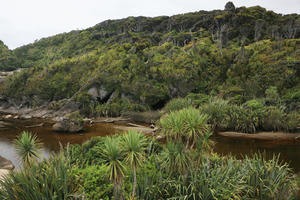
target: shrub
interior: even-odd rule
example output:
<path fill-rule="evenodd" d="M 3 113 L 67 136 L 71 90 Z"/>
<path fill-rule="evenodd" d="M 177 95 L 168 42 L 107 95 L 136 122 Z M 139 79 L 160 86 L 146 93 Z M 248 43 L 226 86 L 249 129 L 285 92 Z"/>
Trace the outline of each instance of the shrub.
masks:
<path fill-rule="evenodd" d="M 209 117 L 208 123 L 211 125 L 212 130 L 216 131 L 221 130 L 225 130 L 227 126 L 227 118 L 228 118 L 227 114 L 227 110 L 229 105 L 228 101 L 218 98 L 212 98 L 208 103 L 204 104 L 199 108 L 201 112 L 207 114 Z"/>
<path fill-rule="evenodd" d="M 260 154 L 255 154 L 253 158 L 251 159 L 247 157 L 242 162 L 243 171 L 244 171 L 246 179 L 246 183 L 251 189 L 249 195 L 250 199 L 268 200 L 272 200 L 291 199 L 294 197 L 297 190 L 297 185 L 295 177 L 292 171 L 286 163 L 279 162 L 279 156 L 273 156 L 272 160 L 267 160 Z"/>
<path fill-rule="evenodd" d="M 191 100 L 194 106 L 198 107 L 203 104 L 209 102 L 209 101 L 211 98 L 211 96 L 204 94 L 197 93 L 199 94 L 193 93 L 191 93 L 187 95 L 186 98 Z"/>
<path fill-rule="evenodd" d="M 113 185 L 109 180 L 107 172 L 106 174 L 107 168 L 105 165 L 97 166 L 92 165 L 87 167 L 83 169 L 78 169 L 78 168 L 73 170 L 73 173 L 76 178 L 76 183 L 81 186 L 80 190 L 83 194 L 86 199 L 94 200 L 98 199 L 109 200 L 113 195 Z"/>
<path fill-rule="evenodd" d="M 284 113 L 282 108 L 278 108 L 274 106 L 270 106 L 266 108 L 266 115 L 263 117 L 262 122 L 262 126 L 264 130 L 269 131 L 280 131 L 285 130 L 286 124 L 285 119 L 285 113 Z"/>
<path fill-rule="evenodd" d="M 180 110 L 188 107 L 192 105 L 192 101 L 190 99 L 186 98 L 177 98 L 173 99 L 166 104 L 163 109 L 166 112 L 168 112 Z"/>
<path fill-rule="evenodd" d="M 81 145 L 72 145 L 66 150 L 66 154 L 70 159 L 71 164 L 76 166 L 80 168 L 84 167 L 87 165 L 98 165 L 102 163 L 103 159 L 99 151 L 101 151 L 102 147 L 103 147 L 105 138 L 103 137 L 93 137 L 88 141 L 84 143 Z"/>
<path fill-rule="evenodd" d="M 287 114 L 286 118 L 285 122 L 286 120 L 286 130 L 289 132 L 296 132 L 300 130 L 300 114 L 297 112 L 293 112 L 288 114 Z"/>
<path fill-rule="evenodd" d="M 111 103 L 109 104 L 96 104 L 96 105 L 93 112 L 95 116 L 102 117 L 100 116 L 109 117 L 118 117 L 127 112 L 143 112 L 148 110 L 148 108 L 142 105 L 138 104 L 134 104 L 126 100 L 122 99 Z"/>
<path fill-rule="evenodd" d="M 161 132 L 166 136 L 169 141 L 182 142 L 188 147 L 192 147 L 196 144 L 198 140 L 204 137 L 205 135 L 210 134 L 210 128 L 207 123 L 209 118 L 207 114 L 201 114 L 200 110 L 190 107 L 178 111 L 172 112 L 163 116 L 160 120 Z"/>
<path fill-rule="evenodd" d="M 227 116 L 228 114 L 227 121 L 227 129 L 240 132 L 249 133 L 255 133 L 257 128 L 259 124 L 259 121 L 257 117 L 256 113 L 249 109 L 244 108 L 243 106 L 233 105 L 229 105 L 227 108 Z"/>
<path fill-rule="evenodd" d="M 268 88 L 265 92 L 266 97 L 266 101 L 268 105 L 275 105 L 273 106 L 279 105 L 281 101 L 278 93 L 277 87 L 272 86 Z"/>
<path fill-rule="evenodd" d="M 91 113 L 90 104 L 94 103 L 93 102 L 93 99 L 91 95 L 86 92 L 85 92 L 78 94 L 76 97 L 76 103 L 77 101 L 80 105 L 81 112 L 85 115 L 89 115 L 90 111 Z"/>
<path fill-rule="evenodd" d="M 31 167 L 27 167 L 20 171 L 16 171 L 13 173 L 11 173 L 2 180 L 0 180 L 0 199 L 13 200 L 19 199 L 20 200 L 30 200 L 53 199 L 57 200 L 74 199 L 84 199 L 79 195 L 77 193 L 78 189 L 76 185 L 73 177 L 71 171 L 71 166 L 69 160 L 61 154 L 58 156 L 53 156 L 48 160 L 38 163 L 31 165 Z"/>

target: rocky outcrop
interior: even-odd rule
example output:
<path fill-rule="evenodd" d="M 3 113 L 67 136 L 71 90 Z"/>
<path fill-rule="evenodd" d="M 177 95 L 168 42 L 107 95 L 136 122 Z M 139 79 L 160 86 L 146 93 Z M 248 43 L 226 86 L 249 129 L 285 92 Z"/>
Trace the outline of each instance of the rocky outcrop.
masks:
<path fill-rule="evenodd" d="M 5 157 L 0 156 L 0 169 L 7 170 L 13 170 L 15 168 L 11 161 L 4 158 Z"/>
<path fill-rule="evenodd" d="M 104 87 L 100 87 L 94 86 L 90 88 L 87 92 L 93 99 L 93 100 L 101 102 L 103 102 L 109 98 L 110 92 L 108 92 Z"/>
<path fill-rule="evenodd" d="M 82 131 L 83 131 L 84 127 L 84 120 L 80 118 L 80 117 L 75 111 L 75 114 L 73 113 L 64 117 L 59 118 L 56 123 L 52 126 L 52 130 L 56 132 L 63 132 L 76 133 Z"/>

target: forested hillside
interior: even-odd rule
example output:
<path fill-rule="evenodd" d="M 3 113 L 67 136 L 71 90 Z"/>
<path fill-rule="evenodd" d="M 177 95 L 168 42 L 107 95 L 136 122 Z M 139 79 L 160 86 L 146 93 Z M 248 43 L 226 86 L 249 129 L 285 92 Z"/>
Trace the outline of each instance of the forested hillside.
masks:
<path fill-rule="evenodd" d="M 8 70 L 10 71 L 15 69 L 18 68 L 18 60 L 12 51 L 8 49 L 8 48 L 0 39 L 0 71 Z"/>
<path fill-rule="evenodd" d="M 57 101 L 67 98 L 78 101 L 83 106 L 91 102 L 102 105 L 115 105 L 114 109 L 119 109 L 125 105 L 133 110 L 157 109 L 162 107 L 171 99 L 177 97 L 183 97 L 191 93 L 199 93 L 219 96 L 241 104 L 251 99 L 265 97 L 267 88 L 275 87 L 283 101 L 299 106 L 300 92 L 300 15 L 295 14 L 287 15 L 278 14 L 258 6 L 249 8 L 243 7 L 237 8 L 231 3 L 227 3 L 224 10 L 206 11 L 177 15 L 170 17 L 164 16 L 152 18 L 144 17 L 129 17 L 125 19 L 105 21 L 85 30 L 69 32 L 42 39 L 32 44 L 23 46 L 12 51 L 6 49 L 4 53 L 0 44 L 0 69 L 12 69 L 16 67 L 29 68 L 9 78 L 1 88 L 1 94 L 16 98 L 33 97 L 46 101 Z M 87 92 L 91 88 L 97 88 L 99 96 Z M 17 56 L 18 61 L 12 61 Z"/>

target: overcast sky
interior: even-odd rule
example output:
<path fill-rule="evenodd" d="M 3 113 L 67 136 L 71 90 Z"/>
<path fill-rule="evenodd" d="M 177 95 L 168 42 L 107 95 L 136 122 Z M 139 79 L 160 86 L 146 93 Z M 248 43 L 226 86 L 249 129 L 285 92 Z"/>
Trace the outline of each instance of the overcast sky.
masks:
<path fill-rule="evenodd" d="M 68 32 L 77 29 L 83 29 L 94 25 L 102 21 L 109 19 L 117 19 L 132 16 L 149 16 L 172 15 L 201 10 L 206 10 L 223 9 L 228 0 L 0 0 L 0 39 L 11 49 L 33 42 L 34 40 L 64 32 Z M 236 7 L 245 6 L 253 6 L 258 5 L 277 12 L 286 14 L 293 13 L 300 13 L 300 0 L 233 0 Z"/>

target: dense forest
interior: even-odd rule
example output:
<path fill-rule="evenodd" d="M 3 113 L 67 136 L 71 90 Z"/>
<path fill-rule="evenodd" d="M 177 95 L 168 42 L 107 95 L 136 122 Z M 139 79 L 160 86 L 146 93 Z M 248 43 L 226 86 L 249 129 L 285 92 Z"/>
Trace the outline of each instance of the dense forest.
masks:
<path fill-rule="evenodd" d="M 18 64 L 19 61 L 15 55 L 13 51 L 9 50 L 7 46 L 0 40 L 0 70 L 3 71 L 10 71 L 15 69 L 18 68 L 19 65 Z"/>
<path fill-rule="evenodd" d="M 0 93 L 5 96 L 21 99 L 25 96 L 30 98 L 33 102 L 27 102 L 32 106 L 39 105 L 45 102 L 53 102 L 52 107 L 56 109 L 62 105 L 65 99 L 69 99 L 78 103 L 83 115 L 102 115 L 117 116 L 127 111 L 142 111 L 163 108 L 167 102 L 174 98 L 185 97 L 190 94 L 201 94 L 219 97 L 239 105 L 245 104 L 248 100 L 268 98 L 273 95 L 279 105 L 284 107 L 284 112 L 299 112 L 300 86 L 300 15 L 294 14 L 284 15 L 275 13 L 258 6 L 248 8 L 244 7 L 237 8 L 231 3 L 227 3 L 224 10 L 202 11 L 172 16 L 150 17 L 129 17 L 125 19 L 105 21 L 85 30 L 72 31 L 41 39 L 31 44 L 23 46 L 13 50 L 8 50 L 1 42 L 0 69 L 5 70 L 12 70 L 18 68 L 24 68 L 22 72 L 8 78 L 6 82 L 0 86 Z M 270 105 L 269 101 L 264 101 L 264 105 Z"/>

